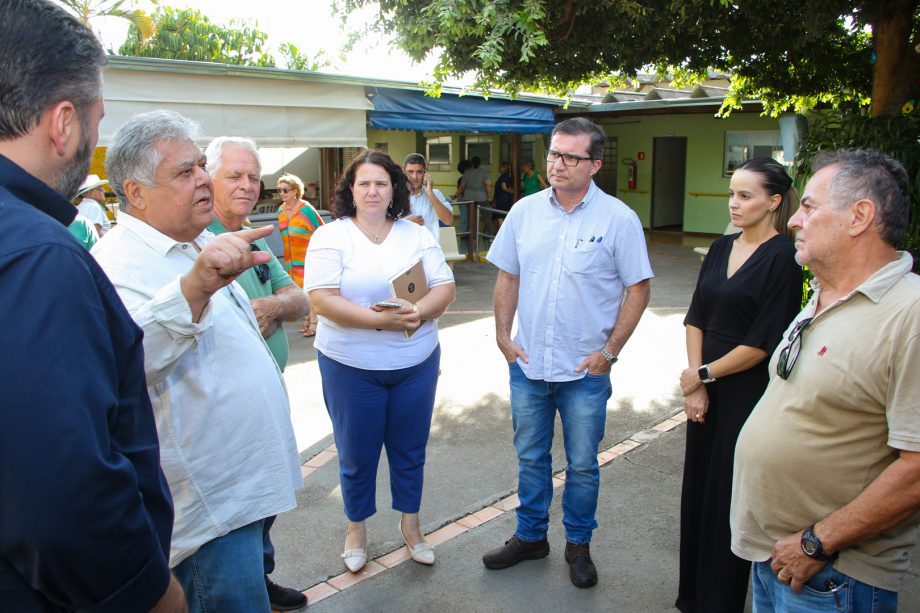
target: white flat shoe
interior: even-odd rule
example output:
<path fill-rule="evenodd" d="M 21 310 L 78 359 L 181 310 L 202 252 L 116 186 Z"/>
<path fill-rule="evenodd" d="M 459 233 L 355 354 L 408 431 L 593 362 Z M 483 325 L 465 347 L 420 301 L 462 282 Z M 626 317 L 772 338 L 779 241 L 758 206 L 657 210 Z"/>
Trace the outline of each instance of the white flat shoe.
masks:
<path fill-rule="evenodd" d="M 350 572 L 355 573 L 359 572 L 365 565 L 367 560 L 366 551 L 365 549 L 352 549 L 348 550 L 345 550 L 341 556 L 343 559 L 345 565 Z"/>
<path fill-rule="evenodd" d="M 353 549 L 345 549 L 341 557 L 343 560 L 345 565 L 350 572 L 355 573 L 359 572 L 366 564 L 367 559 L 366 548 L 355 548 Z M 346 536 L 346 548 L 347 546 L 347 534 Z"/>
<path fill-rule="evenodd" d="M 433 565 L 435 562 L 435 554 L 433 548 L 426 542 L 420 543 L 414 547 L 410 545 L 404 533 L 401 518 L 398 526 L 404 541 L 413 561 L 425 565 Z"/>

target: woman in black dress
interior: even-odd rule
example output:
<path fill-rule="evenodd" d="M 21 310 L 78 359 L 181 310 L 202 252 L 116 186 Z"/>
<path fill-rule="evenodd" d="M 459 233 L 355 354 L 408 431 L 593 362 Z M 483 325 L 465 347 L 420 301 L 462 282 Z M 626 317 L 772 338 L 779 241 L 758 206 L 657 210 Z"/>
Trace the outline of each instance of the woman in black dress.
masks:
<path fill-rule="evenodd" d="M 742 233 L 723 236 L 712 245 L 704 262 L 685 322 L 689 367 L 680 374 L 688 425 L 681 506 L 680 571 L 679 594 L 675 606 L 684 613 L 743 612 L 749 580 L 750 564 L 731 553 L 729 518 L 734 448 L 741 428 L 768 384 L 768 359 L 801 305 L 802 271 L 794 259 L 795 251 L 786 222 L 798 206 L 798 197 L 783 166 L 771 158 L 755 158 L 743 164 L 733 173 L 730 183 L 729 209 L 732 224 L 740 228 Z"/>

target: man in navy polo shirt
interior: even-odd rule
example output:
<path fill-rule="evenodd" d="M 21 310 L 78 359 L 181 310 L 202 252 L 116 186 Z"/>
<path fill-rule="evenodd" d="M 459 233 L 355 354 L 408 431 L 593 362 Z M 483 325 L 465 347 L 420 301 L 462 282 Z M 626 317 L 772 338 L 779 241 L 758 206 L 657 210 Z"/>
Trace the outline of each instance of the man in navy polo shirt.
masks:
<path fill-rule="evenodd" d="M 0 606 L 5 611 L 186 611 L 184 596 L 167 563 L 173 519 L 172 501 L 160 466 L 158 439 L 144 374 L 141 334 L 100 267 L 66 229 L 77 213 L 70 201 L 88 172 L 103 112 L 101 71 L 106 56 L 91 31 L 60 7 L 46 0 L 4 0 L 0 6 L 0 245 L 0 321 L 4 322 L 0 355 Z"/>

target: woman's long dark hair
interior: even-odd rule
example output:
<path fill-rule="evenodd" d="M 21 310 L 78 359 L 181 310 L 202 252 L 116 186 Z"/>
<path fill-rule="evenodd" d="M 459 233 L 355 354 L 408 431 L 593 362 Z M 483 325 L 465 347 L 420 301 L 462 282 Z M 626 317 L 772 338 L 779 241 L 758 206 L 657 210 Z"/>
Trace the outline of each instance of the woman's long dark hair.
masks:
<path fill-rule="evenodd" d="M 365 150 L 353 159 L 340 178 L 335 189 L 333 200 L 332 211 L 336 217 L 354 217 L 356 213 L 352 190 L 355 181 L 357 170 L 362 164 L 372 164 L 382 167 L 389 175 L 393 189 L 393 197 L 387 211 L 387 216 L 394 220 L 409 214 L 410 210 L 408 180 L 402 168 L 392 160 L 388 154 L 378 151 Z"/>
<path fill-rule="evenodd" d="M 772 214 L 774 228 L 781 234 L 794 241 L 794 232 L 788 228 L 788 220 L 799 207 L 799 196 L 792 185 L 793 181 L 783 166 L 773 158 L 761 157 L 748 160 L 739 166 L 736 170 L 744 170 L 758 174 L 761 178 L 760 184 L 769 196 L 780 195 L 782 199 L 780 204 Z"/>

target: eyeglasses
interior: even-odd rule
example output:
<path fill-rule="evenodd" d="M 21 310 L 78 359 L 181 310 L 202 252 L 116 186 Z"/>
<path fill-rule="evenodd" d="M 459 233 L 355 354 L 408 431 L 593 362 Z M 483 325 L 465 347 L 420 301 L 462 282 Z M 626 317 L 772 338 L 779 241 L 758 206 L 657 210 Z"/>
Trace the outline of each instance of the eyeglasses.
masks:
<path fill-rule="evenodd" d="M 779 355 L 777 363 L 777 375 L 785 380 L 789 378 L 793 369 L 801 349 L 803 332 L 808 326 L 812 322 L 813 318 L 807 318 L 799 321 L 787 337 L 789 344 L 782 349 Z"/>
<path fill-rule="evenodd" d="M 278 191 L 283 194 L 287 194 L 289 192 L 295 191 L 291 188 L 279 188 Z"/>
<path fill-rule="evenodd" d="M 561 158 L 565 166 L 570 167 L 576 167 L 580 161 L 592 161 L 592 157 L 586 157 L 560 153 L 552 150 L 547 151 L 546 161 L 551 164 L 553 164 Z"/>
<path fill-rule="evenodd" d="M 268 264 L 264 263 L 255 266 L 254 269 L 260 282 L 264 284 L 270 280 L 271 276 L 270 270 Z M 251 252 L 258 252 L 262 250 L 255 244 L 251 244 Z"/>

